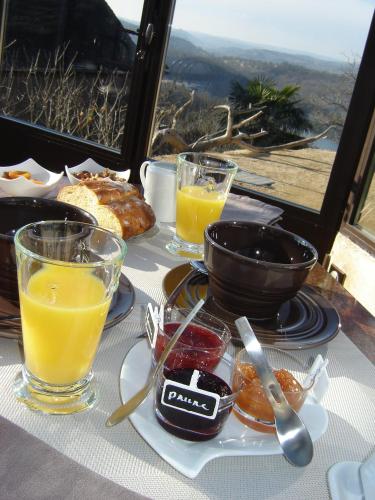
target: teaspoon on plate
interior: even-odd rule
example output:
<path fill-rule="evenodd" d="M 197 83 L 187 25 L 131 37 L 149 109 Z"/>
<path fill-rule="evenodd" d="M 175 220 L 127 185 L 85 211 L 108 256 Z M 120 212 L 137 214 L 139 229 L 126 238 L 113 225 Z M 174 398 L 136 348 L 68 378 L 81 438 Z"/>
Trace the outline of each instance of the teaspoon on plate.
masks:
<path fill-rule="evenodd" d="M 204 300 L 200 300 L 183 321 L 169 341 L 161 355 L 157 364 L 153 371 L 149 377 L 147 383 L 129 400 L 116 409 L 108 418 L 106 422 L 106 427 L 111 427 L 119 423 L 130 415 L 146 398 L 153 387 L 159 372 L 166 360 L 170 352 L 186 328 L 200 310 L 204 304 Z"/>
<path fill-rule="evenodd" d="M 291 408 L 263 352 L 260 344 L 255 335 L 251 326 L 246 317 L 241 317 L 235 321 L 236 326 L 249 356 L 256 369 L 258 376 L 261 381 L 264 391 L 272 407 L 275 418 L 275 423 L 276 435 L 283 452 L 285 458 L 293 465 L 302 467 L 307 465 L 311 462 L 313 455 L 313 445 L 309 432 L 300 418 L 295 411 Z"/>

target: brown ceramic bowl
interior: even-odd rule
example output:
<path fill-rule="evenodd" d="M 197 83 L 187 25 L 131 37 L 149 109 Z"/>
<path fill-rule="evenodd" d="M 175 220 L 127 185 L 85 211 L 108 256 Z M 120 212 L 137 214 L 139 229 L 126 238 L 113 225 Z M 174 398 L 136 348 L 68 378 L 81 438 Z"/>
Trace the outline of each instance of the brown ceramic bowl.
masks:
<path fill-rule="evenodd" d="M 274 226 L 269 226 L 247 221 L 218 221 L 208 226 L 205 231 L 205 254 L 204 261 L 209 273 L 209 285 L 211 293 L 216 301 L 224 308 L 238 315 L 244 315 L 252 319 L 261 320 L 274 318 L 282 304 L 295 296 L 302 285 L 308 273 L 316 263 L 318 255 L 316 249 L 302 237 Z"/>
<path fill-rule="evenodd" d="M 97 225 L 96 219 L 89 213 L 75 206 L 65 203 L 50 199 L 26 197 L 6 197 L 0 199 L 0 296 L 13 303 L 18 305 L 18 296 L 17 275 L 14 242 L 14 235 L 17 229 L 27 224 L 44 220 L 70 220 L 80 222 L 89 223 Z"/>

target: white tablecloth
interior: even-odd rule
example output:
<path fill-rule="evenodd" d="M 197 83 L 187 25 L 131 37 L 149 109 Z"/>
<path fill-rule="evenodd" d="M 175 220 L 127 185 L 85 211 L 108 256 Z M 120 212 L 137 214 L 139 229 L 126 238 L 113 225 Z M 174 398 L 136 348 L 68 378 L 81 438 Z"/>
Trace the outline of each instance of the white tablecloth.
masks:
<path fill-rule="evenodd" d="M 329 429 L 315 445 L 315 453 L 312 463 L 304 469 L 293 468 L 280 456 L 235 457 L 215 459 L 207 464 L 195 479 L 186 478 L 161 459 L 143 440 L 128 421 L 108 430 L 104 425 L 106 418 L 120 402 L 118 386 L 119 371 L 124 357 L 134 338 L 143 331 L 141 321 L 141 306 L 149 301 L 161 302 L 163 298 L 161 283 L 165 273 L 183 261 L 170 256 L 163 247 L 172 234 L 164 227 L 155 237 L 130 241 L 124 272 L 134 285 L 136 292 L 136 302 L 134 310 L 125 320 L 105 333 L 95 362 L 94 369 L 101 393 L 100 401 L 97 407 L 89 412 L 65 417 L 45 416 L 33 413 L 15 400 L 12 387 L 13 380 L 20 367 L 20 361 L 17 343 L 7 340 L 0 340 L 0 387 L 1 391 L 0 414 L 78 462 L 121 485 L 151 498 L 196 499 L 201 498 L 230 499 L 324 499 L 329 498 L 327 483 L 327 472 L 330 466 L 339 461 L 362 461 L 372 452 L 375 442 L 375 368 L 341 331 L 333 341 L 319 349 L 329 360 L 328 371 L 331 383 L 323 402 L 329 414 Z"/>

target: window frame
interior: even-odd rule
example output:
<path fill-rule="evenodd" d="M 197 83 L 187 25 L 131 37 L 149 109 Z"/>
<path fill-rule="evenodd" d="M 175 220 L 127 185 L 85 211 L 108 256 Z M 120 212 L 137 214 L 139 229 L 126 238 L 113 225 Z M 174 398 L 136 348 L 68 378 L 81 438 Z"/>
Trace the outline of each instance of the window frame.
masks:
<path fill-rule="evenodd" d="M 375 236 L 371 235 L 358 226 L 356 224 L 363 201 L 364 196 L 366 196 L 371 179 L 370 178 L 375 160 L 375 109 L 374 109 L 366 140 L 363 148 L 361 157 L 355 175 L 352 187 L 348 200 L 347 206 L 340 229 L 342 233 L 351 239 L 356 244 L 375 257 Z"/>
<path fill-rule="evenodd" d="M 366 143 L 375 109 L 375 66 L 373 62 L 375 58 L 375 12 L 374 12 L 349 107 L 326 191 L 320 211 L 315 210 L 278 199 L 250 189 L 236 187 L 234 191 L 240 194 L 246 194 L 266 203 L 271 203 L 278 206 L 284 210 L 282 224 L 284 228 L 297 233 L 309 240 L 317 248 L 319 255 L 319 261 L 323 262 L 325 257 L 331 250 L 337 233 L 343 223 L 350 197 L 355 191 L 355 198 L 358 204 L 365 184 L 358 186 L 357 179 L 360 174 L 362 166 L 361 159 L 368 149 Z M 359 239 L 362 243 L 366 240 L 366 245 L 372 247 L 371 241 L 362 234 Z M 350 232 L 359 233 L 358 229 L 351 225 Z M 344 229 L 349 230 L 346 224 Z"/>
<path fill-rule="evenodd" d="M 131 168 L 130 182 L 139 183 L 139 168 L 147 153 L 152 131 L 153 109 L 157 99 L 174 8 L 176 0 L 144 0 L 142 15 L 138 32 L 138 37 L 129 93 L 129 102 L 124 127 L 123 141 L 120 150 L 118 150 L 49 129 L 39 125 L 35 125 L 16 118 L 0 116 L 0 130 L 5 144 L 13 145 L 15 136 L 24 148 L 15 150 L 11 146 L 3 152 L 2 163 L 14 163 L 25 160 L 25 154 L 55 171 L 62 171 L 65 165 L 78 163 L 90 157 L 116 171 Z M 0 26 L 0 58 L 4 46 L 8 0 L 0 0 L 1 21 Z M 154 32 L 150 43 L 147 42 L 146 29 L 151 24 Z"/>
<path fill-rule="evenodd" d="M 120 151 L 51 130 L 40 126 L 32 125 L 10 117 L 0 117 L 0 129 L 5 147 L 3 151 L 2 163 L 24 161 L 25 155 L 32 157 L 52 170 L 61 171 L 65 165 L 78 163 L 89 157 L 115 170 L 131 168 L 130 182 L 139 183 L 139 169 L 142 162 L 148 155 L 150 141 L 153 131 L 154 113 L 160 86 L 175 4 L 175 0 L 145 0 L 142 14 L 136 51 L 139 55 L 144 50 L 144 57 L 136 57 L 130 91 L 130 96 L 122 146 Z M 321 262 L 330 250 L 344 217 L 346 208 L 356 177 L 374 109 L 375 93 L 375 67 L 372 63 L 375 59 L 375 16 L 373 16 L 366 44 L 345 123 L 322 206 L 320 211 L 307 208 L 244 188 L 234 187 L 233 192 L 247 195 L 265 202 L 278 206 L 284 210 L 282 225 L 286 229 L 293 231 L 310 240 L 317 248 Z M 4 36 L 7 0 L 0 0 L 2 15 L 0 41 Z M 154 27 L 155 33 L 150 45 L 146 45 L 146 28 L 151 23 Z M 18 140 L 19 147 L 14 148 L 14 137 Z"/>

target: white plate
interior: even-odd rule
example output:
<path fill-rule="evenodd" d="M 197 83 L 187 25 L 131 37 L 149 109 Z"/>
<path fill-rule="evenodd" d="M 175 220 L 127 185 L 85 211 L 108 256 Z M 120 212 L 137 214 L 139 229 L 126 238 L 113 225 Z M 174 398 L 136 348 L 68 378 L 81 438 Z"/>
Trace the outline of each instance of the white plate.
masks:
<path fill-rule="evenodd" d="M 332 500 L 364 500 L 363 494 L 359 478 L 359 468 L 361 464 L 357 462 L 342 462 L 336 464 L 329 469 L 328 474 L 328 482 Z"/>
<path fill-rule="evenodd" d="M 240 423 L 234 415 L 230 415 L 221 433 L 214 439 L 204 442 L 191 442 L 180 439 L 166 432 L 157 422 L 153 409 L 153 392 L 148 397 L 144 402 L 130 417 L 131 422 L 142 437 L 163 459 L 180 472 L 190 478 L 195 478 L 207 462 L 217 457 L 228 456 L 263 455 L 275 455 L 282 453 L 276 438 L 272 435 L 256 432 Z M 137 392 L 145 384 L 151 365 L 151 352 L 147 340 L 143 340 L 131 347 L 124 360 L 120 375 L 120 392 L 123 403 Z M 326 410 L 309 396 L 301 411 L 300 415 L 308 429 L 314 442 L 321 437 L 327 429 L 328 418 Z"/>
<path fill-rule="evenodd" d="M 133 236 L 130 237 L 125 240 L 127 244 L 132 243 L 137 244 L 135 243 L 142 242 L 147 239 L 153 238 L 160 231 L 160 227 L 156 222 L 154 225 L 143 233 Z"/>
<path fill-rule="evenodd" d="M 371 500 L 375 498 L 375 451 L 364 463 L 350 461 L 337 463 L 330 468 L 328 472 L 328 482 L 332 500 Z"/>
<path fill-rule="evenodd" d="M 119 177 L 125 181 L 128 181 L 131 172 L 130 170 L 122 171 L 117 172 L 110 169 L 107 169 L 96 162 L 93 159 L 89 158 L 82 163 L 73 167 L 65 166 L 66 174 L 69 180 L 72 185 L 78 184 L 81 181 L 73 175 L 83 171 L 87 171 L 93 173 L 99 173 L 105 170 L 115 174 Z"/>
<path fill-rule="evenodd" d="M 53 190 L 61 179 L 64 173 L 62 172 L 58 174 L 50 171 L 44 168 L 31 158 L 19 164 L 5 167 L 0 167 L 0 188 L 9 195 L 18 196 L 31 196 L 40 197 L 44 196 Z M 33 183 L 32 181 L 22 177 L 18 177 L 17 179 L 9 180 L 2 177 L 4 173 L 14 170 L 29 171 L 33 179 L 43 182 L 41 185 Z"/>

